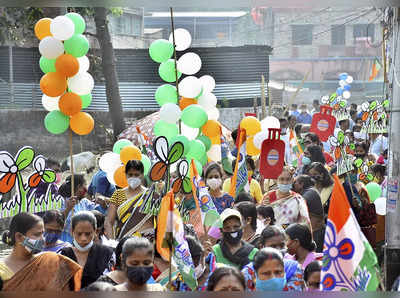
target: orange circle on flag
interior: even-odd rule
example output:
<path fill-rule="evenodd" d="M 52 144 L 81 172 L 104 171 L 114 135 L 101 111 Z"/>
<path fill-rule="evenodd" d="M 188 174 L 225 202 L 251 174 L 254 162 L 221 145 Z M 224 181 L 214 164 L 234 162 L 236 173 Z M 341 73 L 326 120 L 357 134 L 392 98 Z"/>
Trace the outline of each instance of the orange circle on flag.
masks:
<path fill-rule="evenodd" d="M 180 101 L 179 102 L 179 106 L 181 110 L 183 110 L 187 107 L 194 104 L 197 104 L 197 100 L 190 98 L 181 97 Z"/>
<path fill-rule="evenodd" d="M 121 162 L 126 165 L 130 160 L 140 160 L 142 159 L 142 155 L 141 152 L 138 147 L 134 146 L 126 146 L 121 150 L 120 155 Z"/>
<path fill-rule="evenodd" d="M 50 26 L 52 19 L 48 18 L 42 18 L 35 24 L 34 29 L 35 34 L 38 39 L 41 40 L 46 37 L 48 36 L 52 36 L 50 29 Z"/>
<path fill-rule="evenodd" d="M 40 87 L 43 93 L 50 97 L 57 97 L 62 95 L 65 91 L 67 87 L 67 81 L 65 76 L 59 73 L 55 72 L 50 72 L 44 75 L 43 75 L 40 81 Z"/>
<path fill-rule="evenodd" d="M 83 112 L 79 112 L 71 117 L 70 120 L 70 127 L 72 131 L 79 135 L 86 135 L 90 133 L 93 130 L 94 126 L 94 121 L 92 117 L 87 113 Z"/>
<path fill-rule="evenodd" d="M 57 72 L 62 74 L 66 76 L 67 77 L 71 77 L 77 74 L 79 70 L 79 63 L 77 59 L 73 56 L 69 54 L 62 54 L 56 59 L 55 66 Z"/>
<path fill-rule="evenodd" d="M 80 112 L 80 111 L 82 107 L 82 101 L 80 96 L 75 93 L 71 92 L 68 92 L 61 96 L 61 97 L 59 101 L 59 108 L 62 113 L 69 116 L 72 116 Z"/>

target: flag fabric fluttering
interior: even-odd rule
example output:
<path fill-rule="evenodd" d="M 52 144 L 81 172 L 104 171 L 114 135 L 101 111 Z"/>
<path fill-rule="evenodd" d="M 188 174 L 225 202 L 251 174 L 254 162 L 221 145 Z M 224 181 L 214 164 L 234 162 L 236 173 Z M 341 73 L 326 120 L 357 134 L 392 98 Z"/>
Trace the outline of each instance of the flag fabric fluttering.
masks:
<path fill-rule="evenodd" d="M 381 64 L 379 60 L 375 58 L 372 68 L 371 74 L 369 78 L 369 81 L 373 81 L 377 76 L 378 75 L 381 68 Z"/>
<path fill-rule="evenodd" d="M 295 133 L 291 128 L 290 130 L 289 141 L 290 151 L 291 149 L 291 154 L 296 156 L 297 157 L 293 159 L 296 163 L 295 165 L 297 166 L 297 160 L 299 160 L 300 159 L 302 154 L 303 154 L 303 151 L 297 139 L 297 137 Z"/>
<path fill-rule="evenodd" d="M 229 150 L 228 145 L 225 140 L 225 139 L 221 134 L 221 160 L 222 166 L 224 171 L 229 174 L 233 174 L 232 165 L 231 161 L 229 159 Z"/>
<path fill-rule="evenodd" d="M 205 184 L 198 173 L 194 160 L 192 160 L 191 163 L 190 172 L 192 184 L 192 189 L 193 197 L 195 201 L 197 210 L 200 210 L 201 214 L 201 220 L 200 224 L 205 226 L 210 227 L 214 225 L 215 223 L 219 221 L 219 214 L 217 210 Z M 198 222 L 193 222 L 193 224 L 199 224 Z"/>
<path fill-rule="evenodd" d="M 334 175 L 335 182 L 331 198 L 325 235 L 323 266 L 321 273 L 321 289 L 324 291 L 375 291 L 380 283 L 377 274 L 377 258 L 370 244 L 362 232 L 355 216 L 347 199 L 345 191 L 338 177 Z"/>
<path fill-rule="evenodd" d="M 233 176 L 231 180 L 231 185 L 229 193 L 232 197 L 236 197 L 237 194 L 243 191 L 249 192 L 250 188 L 247 169 L 246 160 L 246 133 L 244 129 L 239 128 L 238 131 L 237 141 L 237 145 L 238 149 L 236 162 Z"/>
<path fill-rule="evenodd" d="M 166 261 L 170 261 L 171 253 L 172 248 L 172 260 L 175 262 L 185 284 L 192 290 L 196 290 L 197 286 L 197 280 L 195 274 L 193 261 L 190 252 L 188 244 L 185 238 L 183 222 L 179 212 L 175 206 L 173 190 L 171 190 L 163 197 L 157 221 L 156 247 L 158 252 Z"/>

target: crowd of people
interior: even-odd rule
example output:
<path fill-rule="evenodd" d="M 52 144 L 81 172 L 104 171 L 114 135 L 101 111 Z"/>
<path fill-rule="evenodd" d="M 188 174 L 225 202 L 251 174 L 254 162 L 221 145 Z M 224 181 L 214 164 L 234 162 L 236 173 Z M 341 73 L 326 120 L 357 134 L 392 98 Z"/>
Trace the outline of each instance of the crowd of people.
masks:
<path fill-rule="evenodd" d="M 67 178 L 57 191 L 64 199 L 61 210 L 49 210 L 42 214 L 20 213 L 13 217 L 8 230 L 3 235 L 3 242 L 12 247 L 12 252 L 0 262 L 0 274 L 3 291 L 55 290 L 86 291 L 321 291 L 320 281 L 326 221 L 334 182 L 332 175 L 338 172 L 329 142 L 321 142 L 315 133 L 309 132 L 312 114 L 319 111 L 319 105 L 317 100 L 309 113 L 306 105 L 302 105 L 299 112 L 296 105 L 292 105 L 288 115 L 280 119 L 282 139 L 289 149 L 289 134 L 293 132 L 304 153 L 300 157 L 287 149 L 285 155 L 285 165 L 277 180 L 265 179 L 259 173 L 260 161 L 250 156 L 245 157 L 250 188 L 233 196 L 229 194 L 232 181 L 232 172 L 226 171 L 220 163 L 210 162 L 204 168 L 203 179 L 220 217 L 221 227 L 214 237 L 207 235 L 199 237 L 190 223 L 185 223 L 185 235 L 193 262 L 198 286 L 192 290 L 185 282 L 176 265 L 163 258 L 157 250 L 155 244 L 156 231 L 155 218 L 152 214 L 142 214 L 139 209 L 141 199 L 147 194 L 150 185 L 144 174 L 144 167 L 141 161 L 130 160 L 125 166 L 128 188 L 119 189 L 109 183 L 104 172 L 100 170 L 93 178 L 87 191 L 84 175 L 76 174 Z M 380 134 L 363 135 L 360 124 L 362 116 L 353 104 L 350 111 L 351 119 L 339 121 L 338 126 L 355 145 L 354 155 L 371 164 L 370 171 L 386 196 L 387 136 Z M 349 202 L 362 230 L 382 262 L 380 248 L 384 240 L 384 216 L 377 215 L 364 184 L 360 179 L 358 169 L 339 176 Z M 193 195 L 181 192 L 176 195 L 176 201 L 190 209 L 196 208 Z M 236 159 L 237 149 L 232 145 L 232 156 Z M 237 139 L 237 130 L 232 132 L 233 140 Z M 73 178 L 74 196 L 70 193 Z M 133 214 L 134 220 L 126 220 Z M 155 187 L 159 192 L 163 187 Z"/>

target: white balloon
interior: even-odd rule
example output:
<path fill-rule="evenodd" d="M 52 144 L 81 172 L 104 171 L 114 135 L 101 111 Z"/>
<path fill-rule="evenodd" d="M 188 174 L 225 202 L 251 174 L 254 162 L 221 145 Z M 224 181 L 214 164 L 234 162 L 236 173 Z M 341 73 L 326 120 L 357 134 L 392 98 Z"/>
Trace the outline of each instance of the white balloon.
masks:
<path fill-rule="evenodd" d="M 350 84 L 354 81 L 353 77 L 349 75 L 346 79 L 346 81 L 345 79 L 346 83 Z"/>
<path fill-rule="evenodd" d="M 85 95 L 91 93 L 94 87 L 94 79 L 89 73 L 85 72 L 83 73 L 79 73 L 72 77 L 68 78 L 68 86 L 71 91 L 79 95 Z"/>
<path fill-rule="evenodd" d="M 166 103 L 160 108 L 160 112 L 159 114 L 161 119 L 167 122 L 175 124 L 180 118 L 181 116 L 181 110 L 178 105 L 171 103 Z"/>
<path fill-rule="evenodd" d="M 216 83 L 215 85 L 215 81 L 213 77 L 209 75 L 205 75 L 199 78 L 199 79 L 201 82 L 203 90 L 203 92 L 207 92 L 210 93 L 214 90 Z"/>
<path fill-rule="evenodd" d="M 116 153 L 112 152 L 108 152 L 101 156 L 100 160 L 99 161 L 99 167 L 102 171 L 107 172 L 114 172 L 117 168 L 121 166 L 121 164 L 120 155 Z"/>
<path fill-rule="evenodd" d="M 42 104 L 44 108 L 48 111 L 60 110 L 58 105 L 60 97 L 61 96 L 55 97 L 50 97 L 44 94 L 42 96 Z"/>
<path fill-rule="evenodd" d="M 191 44 L 192 40 L 192 38 L 189 31 L 185 29 L 181 28 L 179 28 L 174 31 L 175 37 L 176 52 L 177 51 L 183 51 L 189 48 Z M 171 32 L 169 39 L 170 42 L 173 43 L 173 36 Z"/>
<path fill-rule="evenodd" d="M 181 95 L 187 98 L 195 98 L 200 94 L 202 90 L 201 83 L 199 79 L 193 76 L 188 76 L 181 80 L 178 86 L 180 95 Z"/>
<path fill-rule="evenodd" d="M 182 56 L 181 56 L 177 62 L 177 69 L 184 74 L 188 75 L 192 75 L 196 73 L 201 70 L 202 62 L 200 57 L 198 54 L 190 52 L 191 53 L 186 53 Z"/>
<path fill-rule="evenodd" d="M 212 145 L 208 152 L 207 153 L 208 158 L 213 161 L 216 162 L 222 161 L 221 160 L 221 146 L 219 145 Z"/>
<path fill-rule="evenodd" d="M 340 80 L 339 83 L 340 86 L 343 87 L 349 84 L 344 80 Z"/>
<path fill-rule="evenodd" d="M 72 37 L 74 33 L 75 29 L 75 25 L 71 19 L 65 16 L 58 16 L 52 20 L 50 24 L 50 31 L 55 38 L 59 40 L 66 40 Z"/>
<path fill-rule="evenodd" d="M 106 172 L 107 176 L 107 178 L 110 184 L 115 185 L 116 185 L 116 183 L 114 179 L 114 176 L 116 169 L 113 171 Z"/>
<path fill-rule="evenodd" d="M 280 128 L 280 123 L 278 118 L 271 116 L 267 116 L 269 117 L 264 118 L 261 122 L 262 131 L 264 131 L 268 132 L 268 129 L 271 128 Z"/>
<path fill-rule="evenodd" d="M 349 99 L 351 96 L 351 92 L 347 90 L 343 92 L 342 97 L 345 99 Z"/>
<path fill-rule="evenodd" d="M 203 91 L 202 95 L 198 98 L 198 104 L 204 107 L 206 110 L 211 109 L 216 106 L 217 102 L 217 100 L 216 96 L 212 93 L 207 93 Z"/>
<path fill-rule="evenodd" d="M 197 128 L 192 128 L 186 125 L 182 122 L 181 125 L 181 134 L 187 137 L 189 140 L 193 140 L 197 138 L 199 131 L 199 129 Z"/>
<path fill-rule="evenodd" d="M 380 197 L 374 201 L 376 212 L 379 215 L 386 215 L 386 198 L 384 197 Z"/>
<path fill-rule="evenodd" d="M 87 56 L 84 56 L 77 58 L 79 65 L 79 69 L 78 73 L 83 73 L 88 71 L 90 66 L 90 62 Z"/>
<path fill-rule="evenodd" d="M 254 146 L 258 149 L 261 150 L 262 145 L 263 141 L 267 139 L 268 135 L 268 132 L 266 131 L 261 131 L 254 136 L 253 141 Z"/>
<path fill-rule="evenodd" d="M 63 43 L 59 40 L 51 36 L 49 36 L 42 39 L 39 44 L 39 51 L 41 55 L 48 59 L 56 59 L 56 58 L 64 53 L 64 47 Z"/>
<path fill-rule="evenodd" d="M 206 110 L 208 117 L 209 120 L 213 120 L 217 121 L 218 120 L 220 116 L 220 112 L 219 112 L 218 108 L 214 107 L 208 110 Z"/>

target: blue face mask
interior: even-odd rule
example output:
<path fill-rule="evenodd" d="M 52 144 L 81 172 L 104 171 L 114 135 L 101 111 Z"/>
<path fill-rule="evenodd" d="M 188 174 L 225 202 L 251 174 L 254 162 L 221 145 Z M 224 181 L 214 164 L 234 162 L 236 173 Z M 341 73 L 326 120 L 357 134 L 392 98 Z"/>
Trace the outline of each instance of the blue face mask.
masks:
<path fill-rule="evenodd" d="M 261 280 L 257 278 L 256 281 L 256 291 L 282 291 L 286 284 L 286 276 L 279 278 L 274 278 L 267 280 Z"/>
<path fill-rule="evenodd" d="M 45 232 L 44 235 L 45 242 L 48 244 L 52 244 L 56 243 L 59 239 L 60 238 L 60 234 L 58 233 L 49 233 Z"/>
<path fill-rule="evenodd" d="M 311 163 L 311 159 L 309 157 L 305 156 L 303 156 L 302 159 L 302 164 L 305 165 L 309 165 Z"/>
<path fill-rule="evenodd" d="M 278 186 L 279 190 L 283 193 L 287 193 L 290 192 L 291 188 L 292 190 L 292 184 L 278 184 Z"/>

